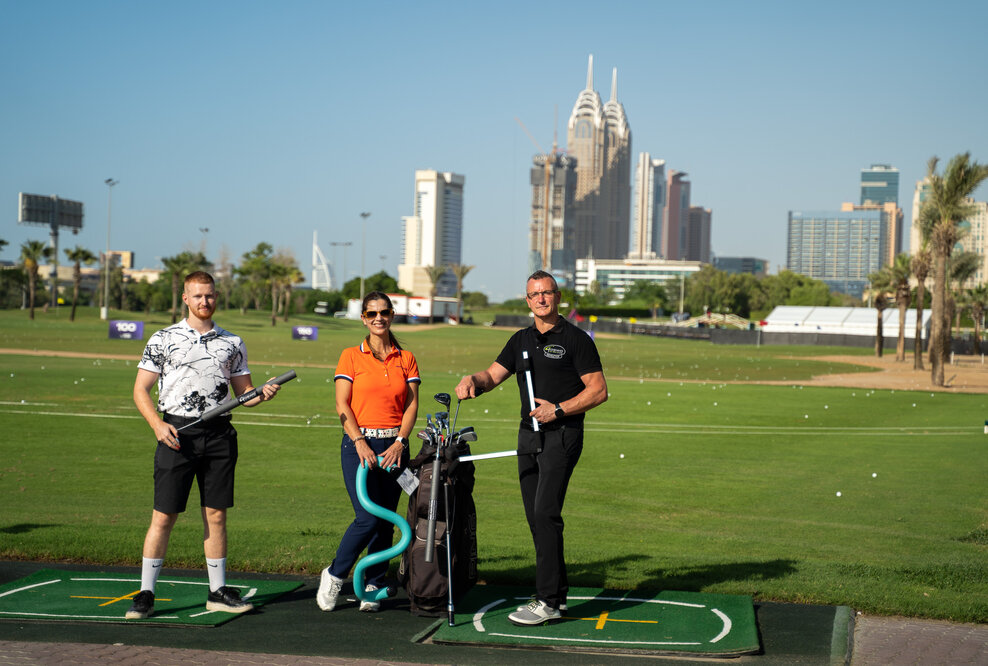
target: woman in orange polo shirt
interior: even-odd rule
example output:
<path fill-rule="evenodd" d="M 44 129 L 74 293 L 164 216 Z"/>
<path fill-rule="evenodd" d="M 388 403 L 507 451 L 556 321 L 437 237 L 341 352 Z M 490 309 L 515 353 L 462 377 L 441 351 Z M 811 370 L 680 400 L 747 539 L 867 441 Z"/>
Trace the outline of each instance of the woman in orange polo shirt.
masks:
<path fill-rule="evenodd" d="M 376 504 L 392 511 L 397 508 L 401 490 L 393 475 L 377 469 L 377 455 L 382 457 L 384 467 L 408 464 L 408 438 L 417 418 L 419 375 L 416 360 L 410 352 L 402 349 L 390 330 L 394 315 L 393 303 L 386 294 L 376 291 L 365 295 L 362 304 L 362 321 L 369 333 L 359 346 L 343 349 L 335 374 L 336 406 L 344 431 L 341 447 L 341 462 L 344 480 L 355 512 L 355 518 L 344 534 L 331 565 L 323 570 L 316 603 L 324 611 L 333 611 L 341 586 L 364 548 L 370 554 L 388 549 L 392 546 L 394 525 L 367 512 L 359 503 L 356 492 L 356 473 L 360 464 L 372 469 L 366 480 L 367 496 Z M 384 562 L 366 568 L 366 591 L 374 591 L 383 586 L 388 563 Z M 360 611 L 379 611 L 380 602 L 360 601 Z"/>

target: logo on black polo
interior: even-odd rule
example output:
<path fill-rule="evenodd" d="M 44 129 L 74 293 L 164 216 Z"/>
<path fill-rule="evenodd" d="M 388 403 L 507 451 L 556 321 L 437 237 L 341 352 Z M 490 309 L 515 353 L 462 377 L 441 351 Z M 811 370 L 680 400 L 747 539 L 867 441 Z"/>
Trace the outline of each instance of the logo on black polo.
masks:
<path fill-rule="evenodd" d="M 543 353 L 546 358 L 555 359 L 561 359 L 565 355 L 566 351 L 562 346 L 553 344 L 551 345 L 546 345 L 543 349 Z"/>

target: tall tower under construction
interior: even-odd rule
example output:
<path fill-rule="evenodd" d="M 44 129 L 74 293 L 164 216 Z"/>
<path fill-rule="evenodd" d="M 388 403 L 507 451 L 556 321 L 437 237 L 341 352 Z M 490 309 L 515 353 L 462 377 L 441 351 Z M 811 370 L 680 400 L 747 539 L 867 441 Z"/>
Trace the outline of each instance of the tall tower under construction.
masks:
<path fill-rule="evenodd" d="M 557 152 L 554 144 L 552 153 L 539 154 L 534 157 L 530 177 L 532 192 L 530 239 L 530 273 L 540 269 L 551 272 L 562 285 L 571 285 L 574 277 L 575 267 L 573 206 L 576 189 L 576 158 Z"/>
<path fill-rule="evenodd" d="M 594 89 L 593 76 L 593 55 L 589 59 L 586 88 L 579 94 L 568 123 L 567 132 L 567 153 L 576 159 L 577 184 L 574 205 L 574 249 L 577 258 L 591 257 L 605 259 L 624 258 L 628 253 L 631 189 L 631 133 L 623 105 L 617 100 L 617 69 L 612 70 L 611 98 L 605 104 Z"/>

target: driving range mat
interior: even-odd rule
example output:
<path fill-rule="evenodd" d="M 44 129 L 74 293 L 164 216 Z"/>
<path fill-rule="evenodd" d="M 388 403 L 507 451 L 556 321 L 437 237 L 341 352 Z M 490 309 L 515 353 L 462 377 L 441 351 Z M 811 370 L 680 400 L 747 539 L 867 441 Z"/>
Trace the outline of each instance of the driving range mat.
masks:
<path fill-rule="evenodd" d="M 640 591 L 617 592 L 586 588 L 571 588 L 568 597 L 568 613 L 560 620 L 545 625 L 520 627 L 508 621 L 508 615 L 531 601 L 531 597 L 519 595 L 520 590 L 512 587 L 477 585 L 455 607 L 455 625 L 450 627 L 444 618 L 430 640 L 435 643 L 578 651 L 694 655 L 709 657 L 731 657 L 760 652 L 760 646 L 752 599 L 746 596 L 667 591 L 654 594 Z"/>
<path fill-rule="evenodd" d="M 214 627 L 236 618 L 239 614 L 207 611 L 205 605 L 209 588 L 207 578 L 189 578 L 162 576 L 156 584 L 154 611 L 151 617 L 143 620 L 126 620 L 125 615 L 140 587 L 140 575 L 92 572 L 64 571 L 45 569 L 0 587 L 0 618 L 53 621 L 152 624 L 197 627 Z M 227 586 L 237 588 L 243 598 L 250 601 L 257 608 L 301 586 L 302 582 L 266 580 L 227 580 Z"/>

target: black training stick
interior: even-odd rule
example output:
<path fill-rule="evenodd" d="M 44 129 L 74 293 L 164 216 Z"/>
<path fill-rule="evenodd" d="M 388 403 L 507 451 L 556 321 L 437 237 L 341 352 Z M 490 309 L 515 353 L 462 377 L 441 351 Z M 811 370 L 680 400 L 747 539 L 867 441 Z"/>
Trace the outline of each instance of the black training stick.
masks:
<path fill-rule="evenodd" d="M 251 390 L 203 413 L 201 417 L 195 421 L 177 429 L 179 432 L 185 429 L 207 421 L 215 417 L 225 413 L 257 397 L 261 392 L 263 386 Z M 295 378 L 297 373 L 293 370 L 289 371 L 265 383 L 281 385 Z"/>

